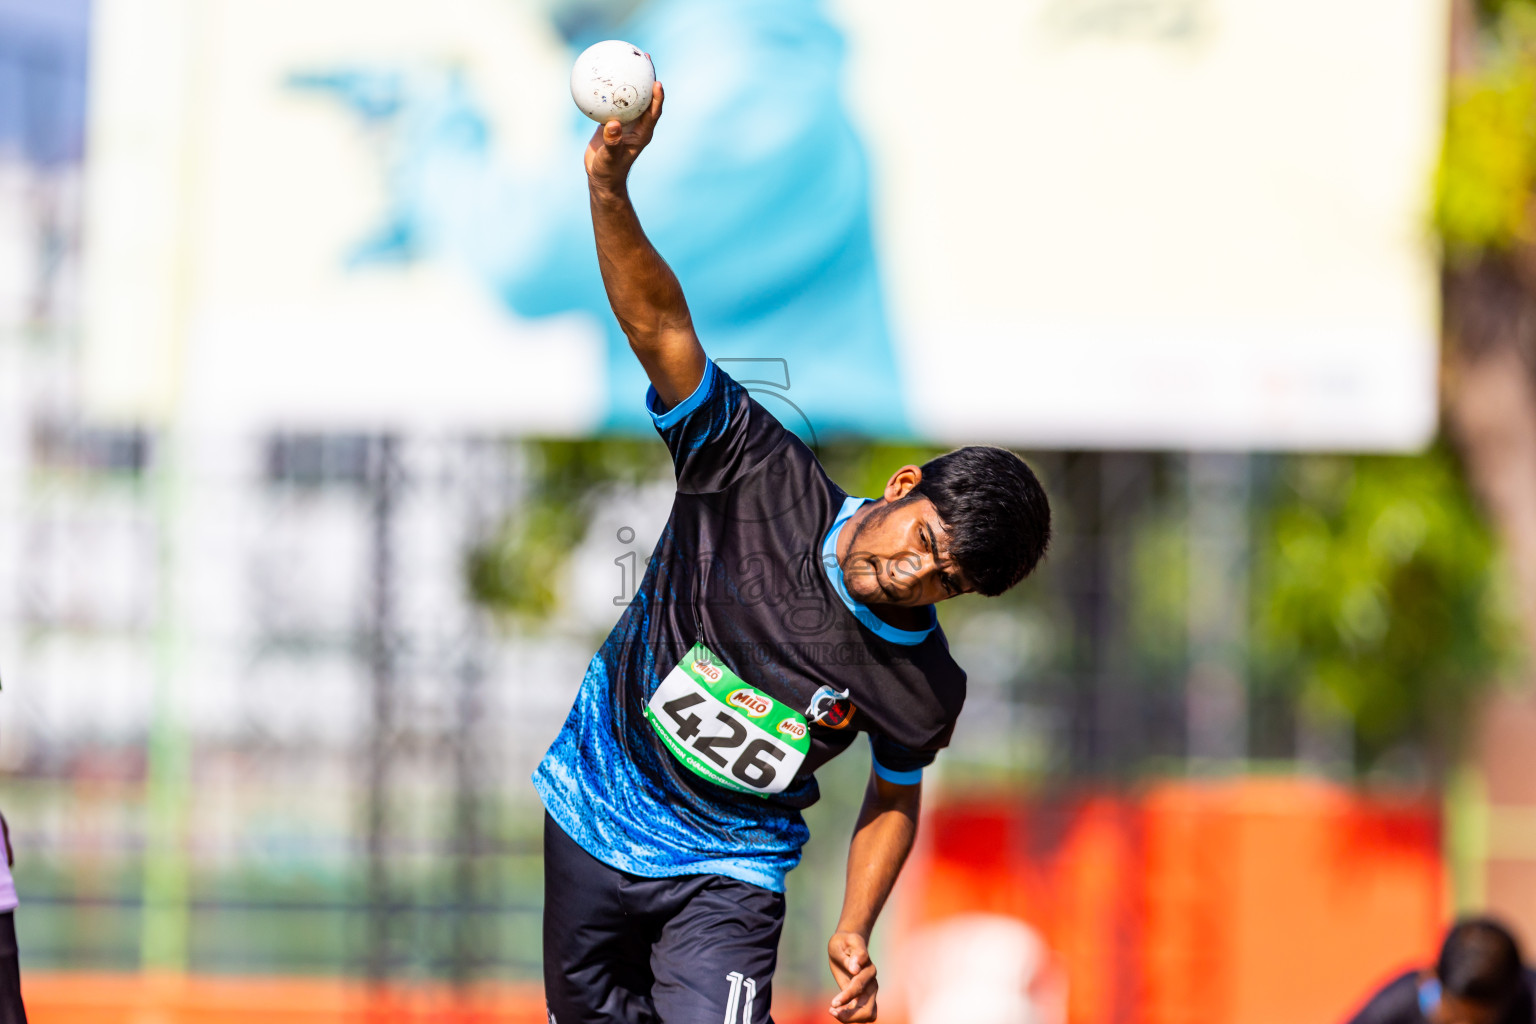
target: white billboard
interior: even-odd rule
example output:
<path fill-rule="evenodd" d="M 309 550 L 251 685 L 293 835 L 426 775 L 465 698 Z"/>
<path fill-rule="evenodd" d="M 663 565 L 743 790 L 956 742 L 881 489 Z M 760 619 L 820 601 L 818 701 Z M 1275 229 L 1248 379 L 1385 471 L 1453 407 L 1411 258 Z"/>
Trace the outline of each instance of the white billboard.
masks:
<path fill-rule="evenodd" d="M 1037 446 L 1411 449 L 1435 431 L 1436 285 L 1426 214 L 1442 114 L 1445 0 L 986 0 L 950 4 L 792 0 L 707 4 L 686 0 L 441 0 L 431 5 L 352 0 L 97 0 L 88 218 L 88 395 L 103 417 L 185 417 L 251 426 L 441 425 L 565 435 L 644 428 L 642 377 L 607 310 L 593 256 L 579 155 L 589 132 L 566 91 L 570 58 L 593 38 L 624 37 L 650 50 L 669 96 L 662 128 L 635 171 L 634 198 L 649 233 L 680 275 L 706 348 L 720 357 L 783 361 L 787 397 L 814 430 Z"/>

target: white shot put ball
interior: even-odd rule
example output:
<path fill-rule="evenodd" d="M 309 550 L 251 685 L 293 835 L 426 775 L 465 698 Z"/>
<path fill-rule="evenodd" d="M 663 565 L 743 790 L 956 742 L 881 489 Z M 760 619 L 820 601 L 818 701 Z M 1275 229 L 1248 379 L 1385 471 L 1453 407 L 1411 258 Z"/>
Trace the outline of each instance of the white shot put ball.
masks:
<path fill-rule="evenodd" d="M 615 119 L 627 124 L 639 117 L 650 105 L 655 77 L 654 67 L 649 55 L 631 44 L 620 40 L 610 40 L 597 43 L 584 50 L 575 61 L 571 78 L 571 92 L 576 105 L 587 116 L 600 124 Z"/>

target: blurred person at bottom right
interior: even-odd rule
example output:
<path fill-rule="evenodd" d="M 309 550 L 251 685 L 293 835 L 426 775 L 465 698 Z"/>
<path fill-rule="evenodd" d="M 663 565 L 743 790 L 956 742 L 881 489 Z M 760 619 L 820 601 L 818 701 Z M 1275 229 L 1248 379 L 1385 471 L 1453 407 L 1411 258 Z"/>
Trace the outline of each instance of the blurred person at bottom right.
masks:
<path fill-rule="evenodd" d="M 1434 966 L 1408 971 L 1387 983 L 1349 1020 L 1349 1024 L 1533 1024 L 1536 1020 L 1536 971 L 1524 964 L 1518 942 L 1508 929 L 1493 919 L 1480 917 L 1460 920 L 1448 932 Z"/>

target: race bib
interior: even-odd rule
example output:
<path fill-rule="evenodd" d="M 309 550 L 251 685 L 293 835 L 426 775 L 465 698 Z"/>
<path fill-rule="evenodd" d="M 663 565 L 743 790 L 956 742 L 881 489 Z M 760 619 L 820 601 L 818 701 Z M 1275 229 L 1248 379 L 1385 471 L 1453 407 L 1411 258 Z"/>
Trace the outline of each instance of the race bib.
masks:
<path fill-rule="evenodd" d="M 810 747 L 805 717 L 741 680 L 701 643 L 696 643 L 680 664 L 666 676 L 646 707 L 646 718 L 678 761 L 697 775 L 726 788 L 762 796 L 782 792 L 798 772 Z"/>

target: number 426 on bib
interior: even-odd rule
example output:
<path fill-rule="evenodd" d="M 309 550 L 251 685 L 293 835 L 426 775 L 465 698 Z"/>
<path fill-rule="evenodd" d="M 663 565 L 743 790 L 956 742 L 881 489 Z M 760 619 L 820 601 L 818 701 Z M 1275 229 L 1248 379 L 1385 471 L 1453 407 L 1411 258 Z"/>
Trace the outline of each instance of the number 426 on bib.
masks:
<path fill-rule="evenodd" d="M 662 682 L 647 705 L 646 717 L 674 757 L 687 769 L 714 783 L 736 791 L 765 796 L 783 791 L 798 772 L 809 749 L 809 734 L 804 717 L 741 680 L 702 644 L 698 642 Z"/>

